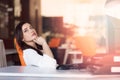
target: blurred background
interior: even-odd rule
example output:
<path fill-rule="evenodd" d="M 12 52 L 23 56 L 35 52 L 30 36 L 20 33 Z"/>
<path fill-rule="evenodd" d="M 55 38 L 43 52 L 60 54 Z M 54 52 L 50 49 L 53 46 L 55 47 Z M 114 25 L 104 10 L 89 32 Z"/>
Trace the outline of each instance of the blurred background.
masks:
<path fill-rule="evenodd" d="M 18 55 L 15 49 L 14 43 L 13 38 L 14 40 L 14 30 L 16 25 L 21 21 L 26 21 L 31 22 L 32 26 L 37 30 L 38 34 L 44 37 L 45 38 L 54 54 L 54 55 L 58 62 L 58 64 L 64 64 L 76 62 L 78 61 L 79 62 L 81 60 L 77 60 L 81 57 L 81 53 L 88 56 L 92 56 L 96 54 L 118 53 L 120 53 L 120 47 L 119 43 L 120 39 L 120 35 L 119 30 L 120 30 L 119 26 L 120 24 L 119 20 L 120 16 L 119 13 L 120 1 L 118 0 L 0 0 L 0 39 L 3 40 L 5 51 L 7 63 L 7 65 L 19 65 L 20 63 Z M 72 51 L 77 51 L 78 51 L 78 55 L 77 52 L 74 52 L 70 53 L 67 57 L 67 61 L 65 57 L 67 52 L 68 53 Z M 73 56 L 74 53 L 77 55 L 77 59 L 72 62 Z"/>

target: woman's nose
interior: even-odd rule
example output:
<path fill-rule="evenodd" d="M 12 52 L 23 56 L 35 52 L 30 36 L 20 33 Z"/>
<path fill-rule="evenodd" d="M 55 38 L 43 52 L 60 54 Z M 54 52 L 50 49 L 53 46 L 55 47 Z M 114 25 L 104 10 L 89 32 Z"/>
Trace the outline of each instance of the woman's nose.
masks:
<path fill-rule="evenodd" d="M 31 33 L 35 33 L 35 31 L 33 29 L 29 32 Z"/>
<path fill-rule="evenodd" d="M 34 30 L 32 29 L 28 30 L 31 32 L 34 32 Z"/>

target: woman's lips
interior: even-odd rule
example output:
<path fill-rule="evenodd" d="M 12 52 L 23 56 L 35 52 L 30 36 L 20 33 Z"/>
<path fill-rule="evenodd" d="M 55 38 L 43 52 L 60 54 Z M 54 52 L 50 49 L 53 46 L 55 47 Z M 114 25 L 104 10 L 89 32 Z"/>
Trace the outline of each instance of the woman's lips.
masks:
<path fill-rule="evenodd" d="M 33 32 L 32 36 L 36 36 L 38 34 L 34 33 Z"/>

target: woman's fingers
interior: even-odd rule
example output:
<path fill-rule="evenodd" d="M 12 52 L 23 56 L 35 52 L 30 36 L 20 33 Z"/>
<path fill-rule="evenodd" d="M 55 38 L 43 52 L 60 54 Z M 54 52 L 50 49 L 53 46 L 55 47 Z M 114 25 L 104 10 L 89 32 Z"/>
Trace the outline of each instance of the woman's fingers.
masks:
<path fill-rule="evenodd" d="M 34 41 L 34 42 L 41 45 L 45 42 L 46 42 L 44 38 L 40 37 L 38 37 L 32 41 Z"/>

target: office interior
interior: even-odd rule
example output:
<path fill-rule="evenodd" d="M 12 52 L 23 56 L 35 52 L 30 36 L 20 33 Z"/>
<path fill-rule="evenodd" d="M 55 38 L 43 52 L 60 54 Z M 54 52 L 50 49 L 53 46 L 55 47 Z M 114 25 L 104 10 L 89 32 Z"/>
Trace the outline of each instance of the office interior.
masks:
<path fill-rule="evenodd" d="M 5 50 L 6 66 L 17 65 L 21 65 L 20 62 L 19 57 L 16 50 L 14 42 L 14 30 L 16 25 L 21 21 L 27 21 L 31 23 L 37 31 L 39 35 L 45 38 L 54 55 L 55 59 L 56 59 L 58 64 L 65 64 L 82 63 L 84 62 L 82 58 L 82 56 L 91 56 L 99 54 L 102 55 L 118 53 L 120 53 L 120 47 L 119 42 L 120 38 L 119 27 L 120 23 L 119 16 L 119 7 L 120 1 L 118 0 L 0 0 L 0 39 L 1 41 L 2 39 Z M 117 8 L 113 6 L 118 5 Z M 111 1 L 117 1 L 112 3 L 111 2 Z M 110 9 L 114 10 L 116 11 L 111 11 Z"/>

